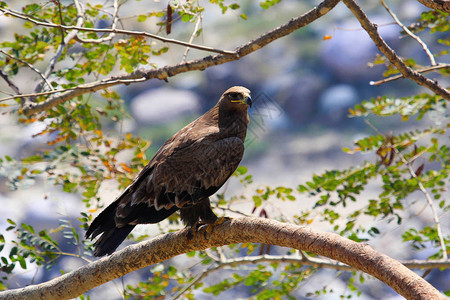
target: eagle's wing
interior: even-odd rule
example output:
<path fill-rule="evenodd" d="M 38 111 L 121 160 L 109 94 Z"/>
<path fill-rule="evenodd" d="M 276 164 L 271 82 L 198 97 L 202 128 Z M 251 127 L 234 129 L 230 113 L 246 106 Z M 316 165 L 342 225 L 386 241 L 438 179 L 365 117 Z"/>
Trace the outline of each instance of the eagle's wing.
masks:
<path fill-rule="evenodd" d="M 222 186 L 235 170 L 241 161 L 244 151 L 244 143 L 240 138 L 236 137 L 221 138 L 219 128 L 213 126 L 195 127 L 196 123 L 191 123 L 170 140 L 165 143 L 155 155 L 152 160 L 123 194 L 116 212 L 115 221 L 118 226 L 124 226 L 128 224 L 153 223 L 154 219 L 149 220 L 150 216 L 136 214 L 136 210 L 144 204 L 148 207 L 152 207 L 162 214 L 186 206 L 192 205 L 213 194 Z"/>

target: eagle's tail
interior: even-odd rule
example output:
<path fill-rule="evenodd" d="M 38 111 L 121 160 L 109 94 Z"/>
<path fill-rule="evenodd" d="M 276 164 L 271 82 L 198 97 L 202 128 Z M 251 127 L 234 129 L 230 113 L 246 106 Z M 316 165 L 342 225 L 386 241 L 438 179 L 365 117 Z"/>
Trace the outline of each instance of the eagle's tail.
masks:
<path fill-rule="evenodd" d="M 145 203 L 141 203 L 135 206 L 131 212 L 126 218 L 121 220 L 121 224 L 127 224 L 118 228 L 115 219 L 117 207 L 122 199 L 120 198 L 112 203 L 96 217 L 88 229 L 85 236 L 87 238 L 93 239 L 101 234 L 100 238 L 94 243 L 94 256 L 101 256 L 113 253 L 116 249 L 125 239 L 137 224 L 157 223 L 163 220 L 179 209 L 175 206 L 167 210 L 166 209 L 156 210 L 154 206 L 149 206 Z M 128 224 L 132 222 L 134 224 Z"/>
<path fill-rule="evenodd" d="M 117 248 L 126 238 L 130 232 L 134 229 L 135 225 L 126 225 L 125 227 L 119 228 L 115 227 L 104 232 L 100 238 L 94 243 L 95 248 L 94 252 L 94 256 L 98 257 L 101 256 L 108 255 L 114 252 Z"/>
<path fill-rule="evenodd" d="M 135 226 L 136 225 L 127 225 L 120 228 L 116 227 L 116 224 L 114 219 L 117 207 L 120 201 L 119 199 L 111 204 L 96 217 L 88 229 L 86 233 L 85 237 L 93 239 L 101 234 L 101 236 L 94 244 L 95 249 L 94 252 L 94 256 L 102 256 L 107 254 L 111 254 L 125 239 Z"/>

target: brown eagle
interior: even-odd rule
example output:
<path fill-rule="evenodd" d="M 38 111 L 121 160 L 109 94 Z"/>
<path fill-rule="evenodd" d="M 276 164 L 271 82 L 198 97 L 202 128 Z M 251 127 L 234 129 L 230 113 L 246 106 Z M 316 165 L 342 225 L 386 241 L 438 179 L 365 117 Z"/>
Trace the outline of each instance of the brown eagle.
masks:
<path fill-rule="evenodd" d="M 215 106 L 203 115 L 179 131 L 160 148 L 148 164 L 118 198 L 99 214 L 92 223 L 86 233 L 86 238 L 93 239 L 101 234 L 100 238 L 94 244 L 95 248 L 94 256 L 102 256 L 114 252 L 136 225 L 160 222 L 179 210 L 181 219 L 186 226 L 194 227 L 199 222 L 207 224 L 214 224 L 218 219 L 211 209 L 209 197 L 215 193 L 227 180 L 239 165 L 244 153 L 244 143 L 249 119 L 247 110 L 252 104 L 250 92 L 246 87 L 234 86 L 226 91 Z"/>

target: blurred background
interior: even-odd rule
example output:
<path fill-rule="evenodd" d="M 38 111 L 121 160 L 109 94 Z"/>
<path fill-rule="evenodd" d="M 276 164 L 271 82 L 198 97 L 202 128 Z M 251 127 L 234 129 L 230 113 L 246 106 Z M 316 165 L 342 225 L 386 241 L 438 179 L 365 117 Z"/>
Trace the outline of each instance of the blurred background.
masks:
<path fill-rule="evenodd" d="M 375 87 L 369 83 L 383 78 L 384 66 L 371 64 L 379 53 L 372 41 L 343 3 L 339 3 L 331 12 L 309 25 L 239 60 L 199 71 L 184 73 L 171 78 L 166 82 L 155 80 L 116 87 L 124 100 L 129 117 L 116 126 L 108 128 L 111 134 L 121 135 L 132 132 L 152 142 L 147 153 L 150 158 L 165 141 L 181 128 L 211 108 L 225 90 L 234 85 L 243 85 L 251 90 L 255 105 L 250 111 L 251 125 L 246 143 L 246 151 L 242 163 L 253 176 L 253 183 L 245 189 L 234 177 L 225 187 L 227 195 L 239 195 L 263 185 L 281 185 L 294 188 L 325 170 L 346 168 L 376 157 L 369 155 L 343 153 L 342 147 L 352 148 L 353 141 L 374 132 L 361 118 L 348 118 L 348 109 L 361 101 L 382 95 L 401 97 L 428 91 L 409 80 L 402 79 Z M 192 42 L 221 49 L 231 50 L 309 10 L 320 1 L 294 1 L 284 0 L 269 9 L 263 10 L 257 1 L 240 1 L 241 11 L 229 11 L 224 16 L 218 6 L 204 2 L 206 12 L 200 23 L 203 32 Z M 30 182 L 29 187 L 13 191 L 9 190 L 6 177 L 0 177 L 1 233 L 8 225 L 5 218 L 34 225 L 36 229 L 57 227 L 60 217 L 76 224 L 80 213 L 84 208 L 78 194 L 68 194 L 44 181 Z M 42 129 L 43 124 L 35 123 L 25 126 L 17 123 L 14 114 L 2 114 L 0 118 L 0 156 L 24 157 L 36 150 L 45 147 L 45 137 L 31 137 Z M 372 21 L 379 25 L 379 33 L 401 57 L 413 57 L 419 65 L 429 65 L 428 58 L 417 42 L 400 34 L 401 30 L 377 1 L 361 1 L 360 3 Z M 319 299 L 339 299 L 339 294 L 356 295 L 346 285 L 346 274 L 338 277 L 335 271 L 324 270 L 300 288 L 296 296 L 299 300 L 312 298 L 308 293 L 326 286 L 335 290 L 336 295 L 314 296 Z M 397 259 L 427 258 L 427 252 L 414 253 L 400 242 L 397 231 L 400 226 L 386 225 L 384 234 L 370 241 L 371 246 Z M 158 33 L 159 28 L 154 21 L 139 22 L 125 16 L 165 8 L 167 1 L 129 1 L 120 8 L 124 28 Z M 46 281 L 60 274 L 60 269 L 69 271 L 85 263 L 76 258 L 65 257 L 51 270 L 42 269 L 25 273 L 19 271 L 10 282 L 11 287 Z M 118 289 L 123 285 L 149 276 L 148 270 L 140 270 L 89 292 L 93 299 L 121 299 Z M 439 122 L 438 116 L 434 119 L 403 122 L 398 118 L 371 118 L 371 122 L 384 133 L 397 133 Z M 388 2 L 406 26 L 414 23 L 426 8 L 415 0 Z M 282 214 L 291 217 L 315 203 L 315 199 L 304 198 L 291 203 L 268 203 L 266 209 L 270 217 Z M 376 280 L 370 279 L 362 287 L 363 293 L 359 299 L 401 299 L 396 293 Z M 0 14 L 0 41 L 10 40 L 14 32 L 24 31 L 23 22 Z M 170 44 L 168 54 L 150 58 L 158 67 L 180 63 L 186 48 Z M 176 20 L 168 37 L 188 42 L 196 25 Z M 449 288 L 449 270 L 445 272 L 433 271 L 428 280 L 439 289 Z M 106 205 L 119 194 L 116 184 L 102 186 L 102 200 Z M 17 84 L 26 91 L 30 81 L 37 81 L 36 75 L 29 71 L 21 71 Z M 433 54 L 441 51 L 436 37 L 428 34 L 422 35 Z M 248 290 L 241 288 L 222 293 L 220 297 L 248 298 Z M 235 203 L 234 209 L 250 214 L 254 204 L 245 201 Z M 419 194 L 411 203 L 411 215 L 423 208 L 424 202 Z M 373 185 L 361 195 L 362 200 L 377 196 L 377 185 Z M 159 232 L 158 226 L 153 225 L 138 229 L 152 236 Z M 206 53 L 191 49 L 187 55 L 187 60 L 203 57 Z M 412 221 L 430 223 L 431 216 L 425 212 Z M 11 8 L 18 10 L 28 1 L 7 1 Z M 190 265 L 183 255 L 171 261 L 175 265 Z M 329 224 L 317 222 L 314 228 L 329 231 L 333 231 Z M 70 253 L 77 250 L 61 238 L 61 246 Z M 9 173 L 14 166 L 1 165 L 0 175 Z M 437 72 L 428 76 L 440 81 L 442 86 L 448 86 Z M 197 299 L 207 299 L 212 296 L 198 291 L 196 295 Z M 449 216 L 441 221 L 443 228 L 450 228 Z M 102 100 L 94 94 L 89 96 L 93 103 Z M 4 81 L 0 81 L 0 90 L 9 90 Z M 450 63 L 448 56 L 439 57 L 440 62 Z M 271 254 L 283 253 L 284 250 L 274 247 Z M 240 13 L 246 13 L 248 21 L 239 17 Z M 206 279 L 212 283 L 215 279 L 214 274 Z M 12 238 L 11 231 L 4 234 Z M 106 27 L 110 23 L 96 25 Z"/>

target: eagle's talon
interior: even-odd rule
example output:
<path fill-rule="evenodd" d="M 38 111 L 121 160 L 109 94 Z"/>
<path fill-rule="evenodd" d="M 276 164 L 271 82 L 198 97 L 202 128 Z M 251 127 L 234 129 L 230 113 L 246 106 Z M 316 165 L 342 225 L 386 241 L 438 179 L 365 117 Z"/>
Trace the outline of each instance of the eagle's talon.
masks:
<path fill-rule="evenodd" d="M 188 229 L 187 232 L 187 239 L 190 240 L 194 237 L 193 236 L 192 227 Z"/>
<path fill-rule="evenodd" d="M 216 221 L 214 225 L 218 225 L 222 224 L 227 221 L 231 221 L 233 219 L 230 217 L 222 217 L 220 218 Z"/>
<path fill-rule="evenodd" d="M 204 232 L 204 237 L 207 241 L 207 234 L 209 234 L 213 232 L 215 226 L 221 225 L 222 224 L 227 221 L 231 221 L 233 219 L 229 217 L 220 217 L 222 218 L 218 218 L 214 223 L 208 224 Z"/>
<path fill-rule="evenodd" d="M 201 226 L 206 225 L 210 226 L 209 225 L 209 224 L 199 221 L 196 222 L 196 223 L 190 226 L 188 226 L 187 235 L 187 237 L 189 240 L 193 238 L 194 234 L 194 232 L 198 232 Z"/>

